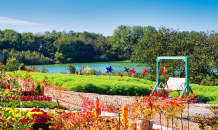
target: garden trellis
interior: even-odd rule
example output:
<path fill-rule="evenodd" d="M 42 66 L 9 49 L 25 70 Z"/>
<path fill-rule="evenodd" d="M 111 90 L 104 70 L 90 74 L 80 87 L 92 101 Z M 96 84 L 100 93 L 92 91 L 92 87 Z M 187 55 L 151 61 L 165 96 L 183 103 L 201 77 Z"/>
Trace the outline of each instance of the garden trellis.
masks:
<path fill-rule="evenodd" d="M 152 91 L 153 91 L 160 85 L 160 81 L 159 77 L 160 77 L 159 71 L 160 67 L 160 62 L 162 59 L 166 59 L 171 60 L 169 59 L 175 60 L 173 59 L 177 60 L 180 59 L 184 61 L 185 63 L 185 87 L 183 89 L 181 95 L 180 93 L 180 98 L 181 98 L 185 91 L 193 93 L 193 92 L 190 87 L 189 84 L 189 57 L 187 56 L 164 56 L 160 57 L 157 57 L 156 61 L 157 63 L 157 69 L 156 73 L 157 79 L 156 84 Z M 175 78 L 179 80 L 182 78 Z"/>

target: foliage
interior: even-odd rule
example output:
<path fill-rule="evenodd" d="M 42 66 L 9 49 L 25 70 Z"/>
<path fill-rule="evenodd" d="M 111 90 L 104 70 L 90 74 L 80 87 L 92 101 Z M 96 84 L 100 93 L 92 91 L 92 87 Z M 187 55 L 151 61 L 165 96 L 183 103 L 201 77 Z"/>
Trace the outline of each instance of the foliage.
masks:
<path fill-rule="evenodd" d="M 50 59 L 39 52 L 35 51 L 32 52 L 28 50 L 29 51 L 21 51 L 12 50 L 8 51 L 8 58 L 13 57 L 17 59 L 20 63 L 22 63 L 30 65 L 44 64 L 48 64 L 55 63 L 51 60 L 53 59 Z M 6 49 L 2 51 L 7 51 Z"/>
<path fill-rule="evenodd" d="M 39 101 L 36 100 L 32 101 L 28 101 L 22 102 L 22 107 L 27 108 L 39 107 L 40 108 L 46 108 L 53 109 L 58 107 L 58 104 L 56 102 L 50 101 Z M 9 107 L 13 106 L 12 105 L 10 102 L 10 100 L 8 101 L 4 101 L 4 104 Z M 60 105 L 60 109 L 66 109 L 68 108 L 62 105 Z M 20 104 L 19 103 L 15 103 L 16 106 L 19 107 L 20 107 Z"/>
<path fill-rule="evenodd" d="M 14 71 L 19 69 L 19 65 L 20 65 L 18 60 L 15 58 L 11 58 L 7 59 L 7 61 L 6 66 L 9 71 Z"/>
<path fill-rule="evenodd" d="M 37 83 L 34 89 L 35 90 L 35 94 L 39 96 L 41 96 L 42 92 L 42 90 L 40 84 L 41 83 Z"/>
<path fill-rule="evenodd" d="M 70 74 L 75 74 L 76 70 L 76 69 L 73 65 L 69 64 L 67 64 L 67 68 L 70 72 Z"/>
<path fill-rule="evenodd" d="M 57 32 L 54 30 L 51 32 L 46 32 L 42 35 L 34 34 L 30 32 L 21 34 L 13 30 L 7 29 L 0 32 L 0 49 L 1 47 L 0 55 L 3 55 L 5 65 L 7 58 L 15 58 L 20 62 L 28 65 L 33 64 L 69 63 L 82 62 L 104 61 L 121 60 L 130 60 L 133 62 L 144 63 L 148 63 L 151 68 L 148 73 L 146 78 L 154 81 L 156 76 L 156 56 L 189 56 L 190 81 L 193 83 L 208 85 L 209 86 L 214 85 L 218 85 L 218 76 L 215 72 L 218 68 L 218 54 L 216 50 L 218 49 L 218 35 L 215 31 L 199 32 L 193 31 L 189 32 L 185 31 L 183 32 L 163 27 L 157 29 L 151 26 L 137 26 L 129 27 L 131 26 L 120 25 L 114 31 L 113 35 L 106 37 L 100 34 L 85 32 L 81 33 L 72 31 L 67 32 Z M 168 69 L 167 76 L 179 76 L 184 77 L 184 69 L 181 70 L 181 74 L 177 73 L 180 65 L 184 68 L 183 64 L 181 65 L 181 60 L 163 60 L 161 65 L 166 67 Z"/>
<path fill-rule="evenodd" d="M 218 74 L 214 71 L 217 67 L 217 50 L 217 40 L 218 34 L 214 32 L 201 32 L 199 33 L 194 31 L 190 32 L 179 32 L 179 31 L 163 27 L 158 30 L 152 27 L 147 27 L 143 37 L 136 47 L 136 61 L 142 63 L 148 63 L 152 71 L 147 72 L 156 77 L 156 56 L 189 56 L 189 76 L 192 83 L 212 85 L 218 85 L 217 81 Z M 184 63 L 179 60 L 161 60 L 161 67 L 166 67 L 168 71 L 165 73 L 170 77 L 184 77 L 185 75 Z M 203 80 L 208 77 L 212 78 L 209 80 Z M 180 72 L 182 73 L 177 73 Z"/>
<path fill-rule="evenodd" d="M 22 63 L 20 65 L 20 70 L 27 70 L 26 66 Z"/>

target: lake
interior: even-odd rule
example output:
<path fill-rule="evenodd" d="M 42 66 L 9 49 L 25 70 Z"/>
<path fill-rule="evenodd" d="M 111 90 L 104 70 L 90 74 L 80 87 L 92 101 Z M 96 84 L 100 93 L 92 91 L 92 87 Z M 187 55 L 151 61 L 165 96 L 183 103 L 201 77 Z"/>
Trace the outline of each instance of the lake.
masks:
<path fill-rule="evenodd" d="M 142 70 L 146 67 L 145 63 L 144 65 L 136 63 L 132 63 L 128 61 L 115 61 L 113 62 L 99 62 L 83 63 L 67 63 L 70 64 L 71 64 L 75 66 L 78 65 L 80 69 L 83 65 L 85 69 L 88 64 L 88 67 L 91 69 L 101 70 L 100 71 L 104 72 L 108 71 L 106 69 L 106 67 L 108 67 L 112 66 L 112 69 L 116 71 L 118 71 L 120 70 L 121 72 L 125 70 L 124 66 L 125 67 L 127 67 L 131 69 L 135 68 L 135 71 L 144 71 Z M 67 69 L 67 64 L 52 64 L 50 65 L 30 65 L 37 68 L 41 68 L 40 69 L 44 67 L 48 70 L 48 73 L 52 73 L 50 72 L 56 73 L 65 72 L 69 73 L 69 71 Z M 30 68 L 30 66 L 27 66 L 27 68 Z"/>

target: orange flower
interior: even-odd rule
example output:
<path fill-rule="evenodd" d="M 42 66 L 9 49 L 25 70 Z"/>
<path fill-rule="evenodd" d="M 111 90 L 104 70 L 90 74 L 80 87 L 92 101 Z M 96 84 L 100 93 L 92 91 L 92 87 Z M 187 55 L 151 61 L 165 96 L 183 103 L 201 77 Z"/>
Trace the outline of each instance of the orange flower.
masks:
<path fill-rule="evenodd" d="M 52 129 L 54 127 L 50 126 L 49 125 L 49 129 Z"/>

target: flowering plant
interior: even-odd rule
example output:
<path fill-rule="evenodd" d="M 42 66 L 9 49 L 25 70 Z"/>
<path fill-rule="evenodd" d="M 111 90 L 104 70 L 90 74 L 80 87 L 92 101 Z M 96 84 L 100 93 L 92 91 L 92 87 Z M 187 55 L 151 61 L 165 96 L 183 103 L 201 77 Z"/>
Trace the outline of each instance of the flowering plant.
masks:
<path fill-rule="evenodd" d="M 150 86 L 151 90 L 149 91 L 151 91 L 150 95 L 153 96 L 160 97 L 167 98 L 171 92 L 171 90 L 167 90 L 164 88 L 159 89 L 161 90 L 156 90 L 156 88 L 153 92 L 153 87 Z"/>
<path fill-rule="evenodd" d="M 35 96 L 35 91 L 33 90 L 29 90 L 31 91 L 21 91 L 21 94 L 24 96 Z"/>
<path fill-rule="evenodd" d="M 135 102 L 133 104 L 129 105 L 130 114 L 129 112 L 130 118 L 131 118 L 136 121 L 137 120 L 150 120 L 154 118 L 156 114 L 157 108 L 156 110 L 157 106 L 157 99 L 150 96 L 144 95 L 146 96 L 138 96 L 138 94 L 135 98 Z"/>

